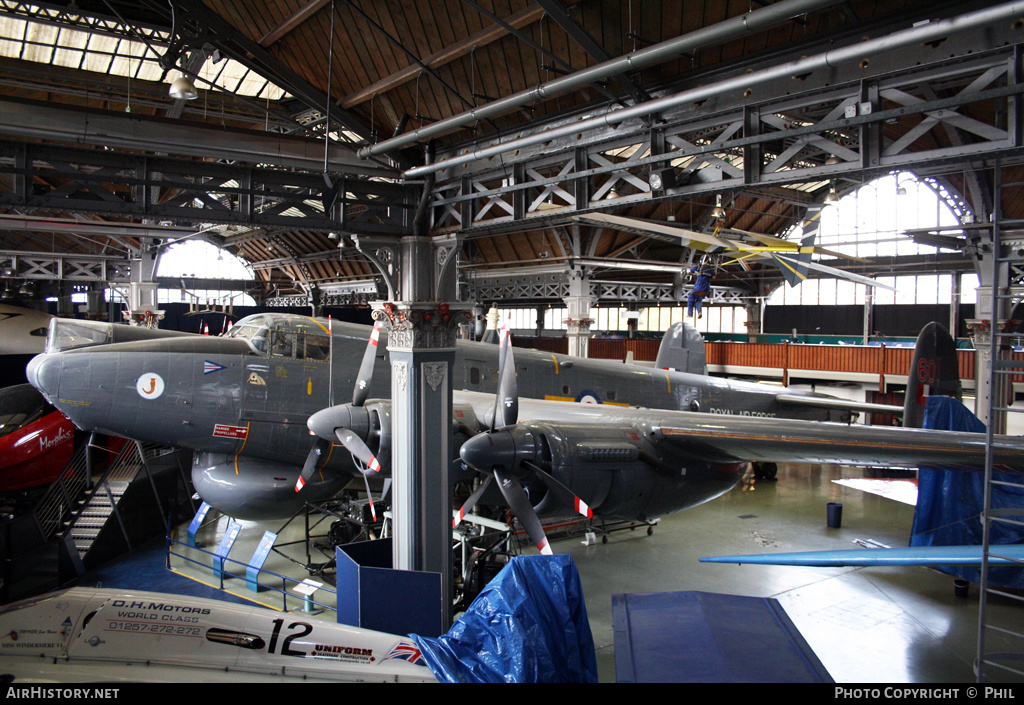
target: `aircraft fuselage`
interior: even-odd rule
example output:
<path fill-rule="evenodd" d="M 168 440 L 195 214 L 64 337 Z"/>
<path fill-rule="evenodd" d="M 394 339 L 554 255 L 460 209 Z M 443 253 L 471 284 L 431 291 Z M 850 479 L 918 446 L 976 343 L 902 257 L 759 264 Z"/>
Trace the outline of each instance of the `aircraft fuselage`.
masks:
<path fill-rule="evenodd" d="M 44 355 L 33 362 L 33 384 L 80 428 L 167 445 L 223 454 L 252 456 L 288 464 L 302 464 L 310 448 L 306 418 L 329 405 L 350 400 L 356 369 L 369 333 L 368 327 L 333 323 L 333 381 L 328 359 L 261 356 L 243 340 L 202 335 L 106 345 Z M 821 410 L 789 409 L 778 403 L 773 389 L 757 385 L 640 366 L 519 349 L 515 358 L 522 397 L 649 408 L 705 411 L 738 415 L 801 418 L 826 418 Z M 457 349 L 452 388 L 484 392 L 495 392 L 497 377 L 497 347 L 483 343 L 460 342 Z M 385 355 L 378 357 L 369 398 L 389 398 L 390 370 Z"/>
<path fill-rule="evenodd" d="M 310 415 L 329 406 L 350 402 L 358 368 L 371 328 L 334 321 L 331 327 L 332 346 L 327 347 L 327 321 L 282 314 L 262 315 L 268 320 L 300 324 L 314 333 L 293 335 L 281 347 L 260 337 L 181 336 L 92 346 L 39 355 L 29 366 L 29 380 L 80 428 L 196 451 L 193 477 L 205 500 L 218 506 L 209 495 L 223 491 L 225 497 L 243 487 L 251 493 L 255 486 L 243 479 L 245 464 L 273 480 L 260 507 L 272 506 L 284 489 L 290 488 L 312 445 L 306 422 Z M 779 404 L 775 389 L 698 375 L 601 360 L 584 359 L 517 348 L 516 363 L 521 397 L 647 408 L 696 410 L 739 415 L 826 418 L 827 411 Z M 459 342 L 452 377 L 453 389 L 493 393 L 498 383 L 497 345 Z M 357 471 L 350 455 L 337 445 L 302 499 L 321 499 L 337 492 Z M 368 397 L 389 399 L 390 367 L 382 344 Z"/>

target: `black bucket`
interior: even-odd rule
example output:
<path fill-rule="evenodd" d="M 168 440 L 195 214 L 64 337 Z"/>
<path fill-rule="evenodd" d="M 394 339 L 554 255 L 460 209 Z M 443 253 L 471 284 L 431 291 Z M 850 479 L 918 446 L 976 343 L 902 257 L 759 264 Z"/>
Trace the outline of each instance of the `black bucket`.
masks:
<path fill-rule="evenodd" d="M 842 519 L 842 511 L 843 507 L 842 503 L 836 502 L 829 502 L 827 505 L 827 526 L 830 528 L 840 528 Z"/>

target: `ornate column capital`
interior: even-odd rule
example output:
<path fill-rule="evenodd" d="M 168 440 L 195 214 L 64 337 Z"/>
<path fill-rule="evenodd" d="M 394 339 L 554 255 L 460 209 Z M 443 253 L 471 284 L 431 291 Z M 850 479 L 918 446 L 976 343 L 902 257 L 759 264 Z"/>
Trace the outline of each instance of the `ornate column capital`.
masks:
<path fill-rule="evenodd" d="M 444 302 L 386 302 L 373 302 L 372 317 L 383 324 L 388 334 L 388 347 L 394 349 L 454 349 L 459 325 L 470 320 L 472 316 L 472 304 L 461 302 L 450 303 Z"/>

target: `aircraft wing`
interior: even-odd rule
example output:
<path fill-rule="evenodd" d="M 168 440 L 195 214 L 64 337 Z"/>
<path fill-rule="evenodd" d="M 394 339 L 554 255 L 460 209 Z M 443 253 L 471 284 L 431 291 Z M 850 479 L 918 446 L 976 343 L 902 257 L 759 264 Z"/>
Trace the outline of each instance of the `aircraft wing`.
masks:
<path fill-rule="evenodd" d="M 617 216 L 605 213 L 593 213 L 574 217 L 574 221 L 594 226 L 610 228 L 659 240 L 713 254 L 727 250 L 743 250 L 742 246 L 732 241 L 723 239 L 708 233 L 702 233 L 653 221 Z"/>
<path fill-rule="evenodd" d="M 781 394 L 776 397 L 780 403 L 787 406 L 831 409 L 865 413 L 881 413 L 897 415 L 901 416 L 904 412 L 904 407 L 900 406 L 854 401 L 822 395 L 808 396 Z"/>
<path fill-rule="evenodd" d="M 728 416 L 674 412 L 702 418 L 665 417 L 661 421 L 661 433 L 667 442 L 708 461 L 745 460 L 767 462 L 795 462 L 819 464 L 879 465 L 917 467 L 922 465 L 979 469 L 985 466 L 986 434 L 881 426 L 768 418 Z M 1024 471 L 1024 439 L 1008 436 L 996 436 L 993 441 L 994 463 L 1002 469 Z"/>
<path fill-rule="evenodd" d="M 637 234 L 713 254 L 727 251 L 752 253 L 756 256 L 772 260 L 790 284 L 795 285 L 807 277 L 807 269 L 814 269 L 838 278 L 846 279 L 869 286 L 887 288 L 895 291 L 894 287 L 882 284 L 875 280 L 811 261 L 809 255 L 816 249 L 811 245 L 794 243 L 772 238 L 777 243 L 786 242 L 786 248 L 776 251 L 771 242 L 766 242 L 765 246 L 752 247 L 736 241 L 724 239 L 708 233 L 702 233 L 653 221 L 617 216 L 605 213 L 594 213 L 573 217 L 576 222 Z"/>
<path fill-rule="evenodd" d="M 520 399 L 519 424 L 538 422 L 571 424 L 583 437 L 597 437 L 604 428 L 630 426 L 656 447 L 666 444 L 697 460 L 726 463 L 742 461 L 901 466 L 952 466 L 975 470 L 985 467 L 986 435 L 976 433 L 761 417 L 650 409 L 643 409 L 526 399 Z M 993 436 L 993 462 L 1002 470 L 1024 470 L 1024 437 Z M 473 407 L 482 423 L 487 424 L 493 408 L 493 395 L 454 391 L 455 399 Z"/>
<path fill-rule="evenodd" d="M 730 231 L 741 233 L 755 239 L 771 250 L 777 252 L 795 255 L 806 251 L 864 263 L 870 263 L 870 260 L 823 248 L 812 244 L 808 245 L 759 233 L 731 228 Z"/>
<path fill-rule="evenodd" d="M 895 287 L 881 283 L 876 280 L 812 261 L 800 261 L 787 254 L 771 252 L 766 254 L 773 259 L 784 275 L 790 270 L 801 280 L 806 278 L 805 270 L 809 268 L 828 274 L 836 278 L 845 279 L 868 286 L 883 288 L 896 291 Z"/>

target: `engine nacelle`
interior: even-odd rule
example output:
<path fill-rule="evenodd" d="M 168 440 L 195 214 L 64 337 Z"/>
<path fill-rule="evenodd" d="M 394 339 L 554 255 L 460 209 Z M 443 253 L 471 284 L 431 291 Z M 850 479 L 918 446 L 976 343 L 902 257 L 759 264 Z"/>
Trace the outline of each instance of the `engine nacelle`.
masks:
<path fill-rule="evenodd" d="M 748 463 L 710 463 L 693 459 L 664 441 L 656 431 L 638 428 L 630 424 L 578 424 L 546 423 L 522 423 L 503 431 L 513 434 L 517 460 L 527 460 L 546 470 L 592 508 L 596 516 L 608 519 L 647 520 L 685 509 L 713 499 L 735 487 L 743 477 Z M 574 515 L 573 507 L 567 506 L 537 478 L 529 476 L 528 465 L 520 465 L 518 472 L 539 516 Z"/>

